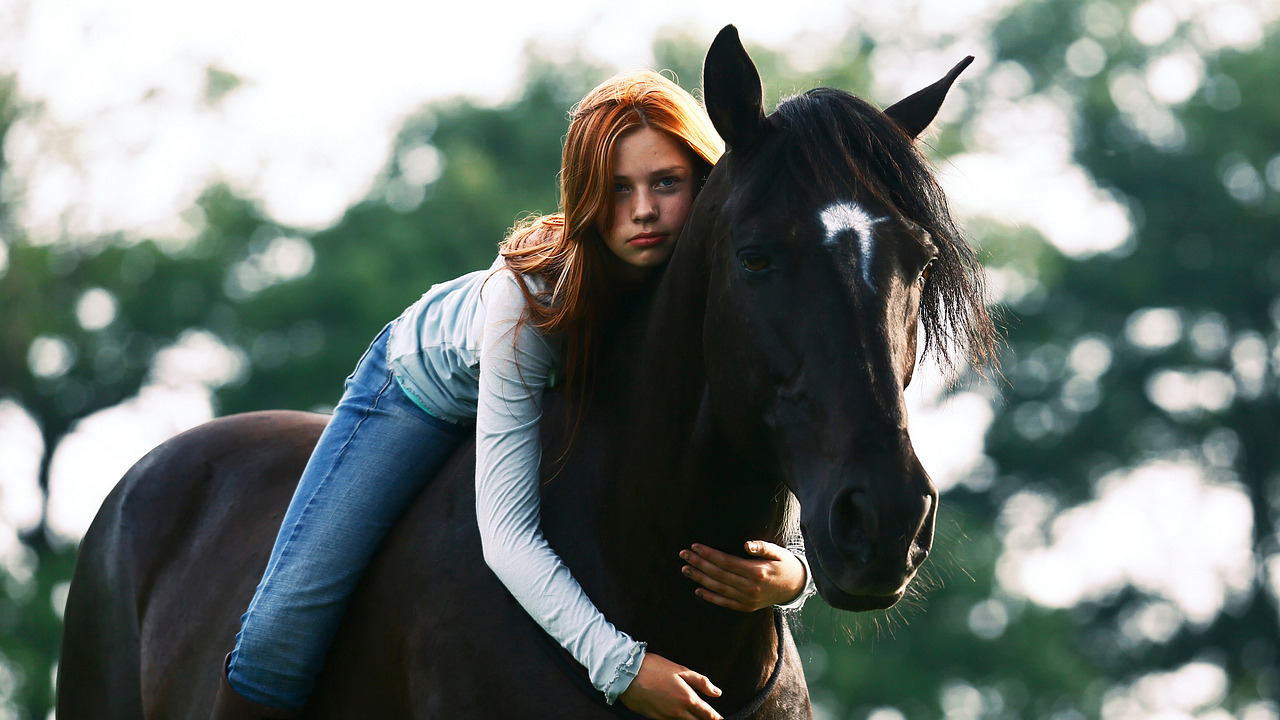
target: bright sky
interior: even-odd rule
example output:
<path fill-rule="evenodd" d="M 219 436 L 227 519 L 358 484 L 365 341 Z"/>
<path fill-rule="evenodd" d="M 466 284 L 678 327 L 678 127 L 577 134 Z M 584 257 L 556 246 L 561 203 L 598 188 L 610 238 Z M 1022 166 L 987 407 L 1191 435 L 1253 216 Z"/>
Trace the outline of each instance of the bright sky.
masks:
<path fill-rule="evenodd" d="M 521 77 L 523 53 L 531 46 L 555 57 L 578 52 L 623 68 L 650 64 L 650 44 L 655 33 L 682 30 L 709 41 L 719 27 L 732 20 L 748 41 L 780 47 L 790 43 L 797 59 L 820 58 L 854 21 L 855 12 L 836 2 L 797 2 L 778 14 L 772 5 L 716 0 L 694 4 L 658 0 L 642 7 L 575 0 L 539 3 L 436 3 L 372 0 L 353 13 L 348 3 L 284 0 L 280 2 L 123 0 L 117 2 L 29 0 L 10 9 L 8 38 L 0 62 L 18 69 L 20 93 L 45 105 L 39 125 L 20 127 L 9 141 L 11 163 L 27 183 L 26 224 L 44 232 L 94 233 L 109 229 L 184 233 L 179 215 L 213 176 L 227 179 L 263 198 L 270 213 L 287 224 L 324 226 L 364 193 L 387 155 L 393 131 L 425 100 L 460 93 L 496 101 L 511 95 Z M 924 28 L 896 45 L 904 53 L 919 44 L 930 52 L 891 58 L 893 67 L 879 77 L 889 91 L 905 92 L 909 82 L 931 80 L 966 52 L 984 55 L 980 30 L 995 4 L 987 1 L 906 3 L 879 1 L 859 4 L 859 27 L 871 23 L 901 37 L 895 26 L 920 24 Z M 247 80 L 214 110 L 204 104 L 205 71 L 211 65 Z M 953 41 L 956 50 L 942 54 L 931 39 L 945 29 L 963 34 L 970 28 L 974 39 Z"/>
<path fill-rule="evenodd" d="M 932 81 L 967 53 L 978 58 L 943 111 L 942 122 L 966 103 L 979 107 L 970 152 L 942 163 L 943 181 L 960 213 L 1033 226 L 1069 254 L 1117 249 L 1131 233 L 1128 210 L 1070 161 L 1071 97 L 1030 97 L 1027 73 L 1016 66 L 992 67 L 988 24 L 1013 0 L 794 0 L 783 5 L 722 0 L 656 0 L 640 5 L 569 0 L 533 3 L 368 1 L 358 6 L 326 0 L 111 0 L 10 0 L 0 5 L 0 73 L 17 73 L 19 95 L 42 108 L 39 116 L 12 129 L 4 151 L 25 190 L 21 221 L 39 238 L 121 231 L 131 234 L 190 235 L 182 213 L 211 180 L 222 178 L 262 201 L 270 213 L 285 224 L 322 228 L 368 191 L 401 122 L 425 102 L 458 93 L 498 102 L 517 89 L 527 47 L 560 58 L 575 52 L 622 68 L 648 66 L 654 34 L 680 30 L 709 42 L 718 27 L 733 21 L 747 42 L 787 49 L 798 65 L 816 65 L 852 25 L 878 38 L 872 99 L 884 105 Z M 207 390 L 236 358 L 197 333 L 172 350 L 140 397 L 84 421 L 54 456 L 50 521 L 59 536 L 80 537 L 105 493 L 131 463 L 162 439 L 211 416 Z M 1203 47 L 1248 47 L 1260 37 L 1257 26 L 1276 16 L 1276 1 L 1150 0 L 1130 19 L 1105 2 L 1093 2 L 1085 15 L 1087 35 L 1067 50 L 1068 67 L 1081 78 L 1099 72 L 1105 38 L 1127 31 L 1153 48 L 1169 41 L 1169 22 L 1196 22 Z M 923 376 L 913 390 L 913 429 L 920 455 L 945 489 L 983 462 L 981 439 L 992 414 L 987 397 L 968 392 L 939 405 L 936 383 Z M 1178 142 L 1169 111 L 1208 81 L 1195 51 L 1174 44 L 1154 63 L 1112 83 L 1133 124 L 1156 144 Z M 32 456 L 39 451 L 39 437 L 26 415 L 10 403 L 0 405 L 0 562 L 14 570 L 24 564 L 11 532 L 36 518 Z M 1026 596 L 1051 605 L 1106 592 L 1135 572 L 1033 582 L 1058 552 L 1093 558 L 1084 509 L 1019 555 L 1008 581 Z M 1195 470 L 1177 466 L 1184 496 L 1170 497 L 1168 512 L 1193 512 L 1196 499 L 1213 503 L 1229 521 L 1238 522 L 1234 487 L 1210 488 Z M 1207 558 L 1202 574 L 1219 600 L 1235 592 L 1242 569 L 1231 559 Z M 203 99 L 207 67 L 233 72 L 245 83 L 212 108 Z M 212 353 L 226 362 L 191 376 L 173 372 L 175 353 L 206 359 Z M 1200 619 L 1206 597 L 1174 588 L 1167 599 L 1185 606 L 1180 617 Z M 1112 497 L 1149 482 L 1143 469 L 1108 485 Z M 1027 281 L 1013 272 L 996 271 L 996 288 L 1012 293 Z M 0 243 L 0 274 L 7 263 Z"/>

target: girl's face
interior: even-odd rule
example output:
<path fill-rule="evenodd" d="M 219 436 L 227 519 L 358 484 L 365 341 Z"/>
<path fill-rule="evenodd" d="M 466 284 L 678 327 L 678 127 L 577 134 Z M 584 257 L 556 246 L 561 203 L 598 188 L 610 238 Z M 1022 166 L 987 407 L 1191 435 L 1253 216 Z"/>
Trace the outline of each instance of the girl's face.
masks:
<path fill-rule="evenodd" d="M 613 161 L 614 205 L 611 223 L 601 223 L 599 231 L 610 251 L 623 261 L 626 275 L 641 280 L 670 258 L 676 240 L 688 216 L 693 200 L 696 180 L 690 150 L 663 132 L 644 126 L 621 137 L 615 145 Z"/>

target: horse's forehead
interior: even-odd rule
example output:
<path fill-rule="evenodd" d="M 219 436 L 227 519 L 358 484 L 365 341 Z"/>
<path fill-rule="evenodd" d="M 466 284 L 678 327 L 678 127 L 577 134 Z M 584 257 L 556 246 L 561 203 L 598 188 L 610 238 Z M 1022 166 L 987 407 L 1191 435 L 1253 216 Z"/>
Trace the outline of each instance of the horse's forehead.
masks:
<path fill-rule="evenodd" d="M 877 235 L 872 231 L 876 226 L 890 218 L 871 211 L 853 200 L 837 200 L 820 207 L 817 212 L 818 221 L 824 232 L 823 245 L 831 249 L 836 249 L 842 246 L 842 239 L 851 233 L 856 240 L 858 249 L 857 262 L 863 282 L 868 289 L 876 291 L 872 266 L 876 251 Z"/>

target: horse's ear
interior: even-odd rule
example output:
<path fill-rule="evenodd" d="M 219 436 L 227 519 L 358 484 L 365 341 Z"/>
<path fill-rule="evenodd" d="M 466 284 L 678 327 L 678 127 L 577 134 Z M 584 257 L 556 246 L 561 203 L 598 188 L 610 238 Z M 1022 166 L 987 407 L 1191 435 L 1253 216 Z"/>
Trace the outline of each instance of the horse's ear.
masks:
<path fill-rule="evenodd" d="M 765 123 L 762 86 L 757 69 L 741 44 L 737 30 L 733 25 L 727 25 L 718 34 L 709 49 L 704 63 L 703 78 L 704 95 L 709 116 L 728 148 L 741 151 L 753 146 L 761 137 Z"/>
<path fill-rule="evenodd" d="M 951 86 L 962 71 L 974 61 L 974 56 L 967 56 L 940 80 L 917 92 L 903 99 L 884 110 L 885 114 L 892 117 L 911 138 L 916 138 L 934 119 Z"/>

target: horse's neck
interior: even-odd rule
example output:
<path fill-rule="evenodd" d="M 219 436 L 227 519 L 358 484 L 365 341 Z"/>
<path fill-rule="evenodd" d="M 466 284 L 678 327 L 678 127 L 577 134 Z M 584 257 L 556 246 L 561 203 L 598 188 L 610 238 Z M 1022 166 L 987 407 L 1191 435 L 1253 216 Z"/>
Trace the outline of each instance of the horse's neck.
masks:
<path fill-rule="evenodd" d="M 629 385 L 628 402 L 617 447 L 616 482 L 607 515 L 611 520 L 606 530 L 614 536 L 605 540 L 613 556 L 632 562 L 637 554 L 658 550 L 676 552 L 702 516 L 692 499 L 717 478 L 703 475 L 704 448 L 709 439 L 703 407 L 705 372 L 703 366 L 702 329 L 707 289 L 705 272 L 698 253 L 683 240 L 648 304 L 648 313 L 635 319 L 631 335 L 634 348 L 623 352 L 622 371 Z"/>
<path fill-rule="evenodd" d="M 744 677 L 772 658 L 774 637 L 768 613 L 745 614 L 718 608 L 694 596 L 692 582 L 681 575 L 678 552 L 696 542 L 731 552 L 741 552 L 743 540 L 764 537 L 776 513 L 775 489 L 753 469 L 740 462 L 721 436 L 706 401 L 702 338 L 707 281 L 696 269 L 673 260 L 654 297 L 629 363 L 630 393 L 611 468 L 612 486 L 605 494 L 601 532 L 606 561 L 625 601 L 626 624 L 660 653 L 670 653 L 706 672 L 721 671 L 719 682 L 736 695 L 752 690 L 760 678 Z"/>

